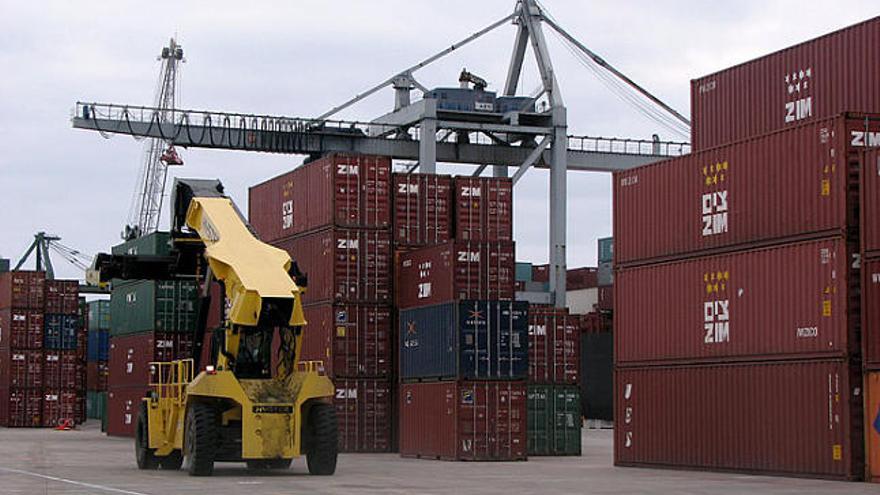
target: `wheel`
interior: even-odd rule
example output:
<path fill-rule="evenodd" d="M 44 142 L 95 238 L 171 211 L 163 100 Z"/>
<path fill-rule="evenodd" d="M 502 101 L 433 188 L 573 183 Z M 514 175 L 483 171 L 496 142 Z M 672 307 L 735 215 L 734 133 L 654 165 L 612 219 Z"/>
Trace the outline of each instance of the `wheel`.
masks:
<path fill-rule="evenodd" d="M 293 459 L 257 459 L 255 460 L 246 460 L 247 468 L 251 470 L 269 470 L 273 469 L 278 470 L 289 469 Z"/>
<path fill-rule="evenodd" d="M 169 455 L 162 457 L 158 457 L 159 468 L 163 470 L 178 470 L 181 468 L 183 461 L 183 456 L 182 451 L 178 450 L 173 450 Z"/>
<path fill-rule="evenodd" d="M 135 449 L 137 465 L 139 469 L 146 470 L 154 470 L 158 468 L 159 464 L 157 457 L 155 455 L 155 450 L 149 448 L 147 408 L 146 403 L 142 401 L 140 404 L 136 423 L 135 440 Z"/>
<path fill-rule="evenodd" d="M 309 410 L 307 421 L 309 443 L 306 454 L 309 473 L 313 475 L 333 475 L 336 468 L 338 446 L 337 441 L 337 419 L 333 405 L 322 403 L 315 403 Z"/>
<path fill-rule="evenodd" d="M 184 445 L 189 474 L 193 476 L 209 476 L 213 473 L 214 458 L 218 442 L 217 411 L 210 405 L 194 401 L 187 410 L 184 437 Z"/>

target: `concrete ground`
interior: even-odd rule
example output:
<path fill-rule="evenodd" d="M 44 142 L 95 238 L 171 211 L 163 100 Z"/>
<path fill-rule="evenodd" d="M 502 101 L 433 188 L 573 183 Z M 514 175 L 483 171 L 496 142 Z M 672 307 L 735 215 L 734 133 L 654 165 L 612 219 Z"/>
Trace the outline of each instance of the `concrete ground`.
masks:
<path fill-rule="evenodd" d="M 340 456 L 336 475 L 331 477 L 310 477 L 301 461 L 295 461 L 292 470 L 251 476 L 241 464 L 219 464 L 212 478 L 192 478 L 184 472 L 139 471 L 136 467 L 131 439 L 107 438 L 98 431 L 94 421 L 76 431 L 63 432 L 41 429 L 0 429 L 0 494 L 89 494 L 160 495 L 183 494 L 213 495 L 236 494 L 319 494 L 328 493 L 436 494 L 545 493 L 631 494 L 635 493 L 690 494 L 879 494 L 880 485 L 687 471 L 617 468 L 612 465 L 612 436 L 610 430 L 584 430 L 584 456 L 565 458 L 535 458 L 520 463 L 459 463 L 401 458 L 393 454 L 346 454 Z"/>

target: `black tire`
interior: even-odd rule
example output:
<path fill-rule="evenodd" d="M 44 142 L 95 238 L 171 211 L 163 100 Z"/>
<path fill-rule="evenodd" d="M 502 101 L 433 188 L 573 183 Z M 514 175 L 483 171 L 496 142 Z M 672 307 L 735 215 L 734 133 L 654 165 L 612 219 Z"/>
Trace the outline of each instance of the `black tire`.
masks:
<path fill-rule="evenodd" d="M 321 403 L 315 403 L 309 409 L 307 421 L 308 435 L 305 437 L 309 439 L 306 454 L 309 473 L 313 475 L 333 475 L 336 469 L 338 448 L 337 430 L 338 426 L 334 406 L 329 404 Z"/>
<path fill-rule="evenodd" d="M 158 457 L 159 467 L 162 470 L 178 470 L 181 468 L 183 461 L 183 456 L 182 451 L 178 450 L 174 450 L 168 455 L 164 457 Z"/>
<path fill-rule="evenodd" d="M 149 442 L 148 429 L 147 408 L 145 402 L 141 401 L 138 411 L 138 415 L 136 423 L 135 440 L 135 449 L 137 465 L 140 470 L 154 470 L 158 468 L 159 464 L 158 459 L 155 455 L 155 450 L 148 447 Z"/>
<path fill-rule="evenodd" d="M 292 459 L 258 459 L 254 460 L 247 460 L 246 463 L 248 469 L 257 471 L 264 470 L 278 470 L 289 469 L 292 463 Z"/>
<path fill-rule="evenodd" d="M 199 402 L 193 402 L 187 410 L 184 437 L 184 453 L 188 464 L 187 468 L 190 475 L 195 476 L 209 476 L 213 473 L 214 459 L 218 441 L 218 416 L 215 408 L 207 404 Z"/>

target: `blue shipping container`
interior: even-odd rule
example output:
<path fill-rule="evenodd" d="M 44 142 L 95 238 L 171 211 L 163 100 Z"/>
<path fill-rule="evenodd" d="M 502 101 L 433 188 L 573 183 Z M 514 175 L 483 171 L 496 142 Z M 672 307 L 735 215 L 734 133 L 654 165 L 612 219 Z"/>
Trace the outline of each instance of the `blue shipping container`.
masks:
<path fill-rule="evenodd" d="M 77 339 L 78 315 L 46 314 L 44 322 L 44 347 L 49 350 L 72 350 L 77 348 Z"/>
<path fill-rule="evenodd" d="M 520 262 L 516 262 L 515 275 L 515 280 L 518 282 L 532 282 L 532 274 L 533 268 L 532 263 Z"/>
<path fill-rule="evenodd" d="M 90 330 L 88 333 L 87 356 L 89 362 L 104 361 L 109 361 L 109 330 Z"/>
<path fill-rule="evenodd" d="M 428 379 L 485 379 L 490 380 L 526 378 L 528 365 L 528 303 L 519 301 L 488 301 L 464 300 L 449 303 L 401 311 L 400 316 L 400 377 L 405 380 Z"/>

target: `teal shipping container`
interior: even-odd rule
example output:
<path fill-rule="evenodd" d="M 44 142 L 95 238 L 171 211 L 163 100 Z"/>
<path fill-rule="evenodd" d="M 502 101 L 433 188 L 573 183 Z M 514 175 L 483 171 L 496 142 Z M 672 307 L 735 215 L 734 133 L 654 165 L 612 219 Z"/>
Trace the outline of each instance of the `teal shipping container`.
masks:
<path fill-rule="evenodd" d="M 113 288 L 111 299 L 111 335 L 126 335 L 150 331 L 171 332 L 191 332 L 195 329 L 197 317 L 197 283 L 193 280 L 175 280 L 171 281 L 135 281 L 118 285 Z"/>
<path fill-rule="evenodd" d="M 581 401 L 579 387 L 571 385 L 529 385 L 527 393 L 527 448 L 529 456 L 581 456 Z"/>

